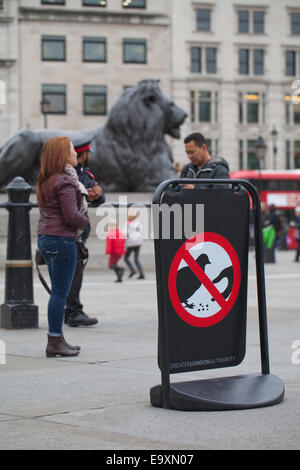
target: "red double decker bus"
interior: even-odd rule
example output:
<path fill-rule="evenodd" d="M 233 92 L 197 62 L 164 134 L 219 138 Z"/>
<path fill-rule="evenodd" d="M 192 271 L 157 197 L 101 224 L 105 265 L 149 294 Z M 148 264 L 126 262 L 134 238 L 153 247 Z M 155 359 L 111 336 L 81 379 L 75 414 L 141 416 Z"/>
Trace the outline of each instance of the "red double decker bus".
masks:
<path fill-rule="evenodd" d="M 274 204 L 277 209 L 287 211 L 294 210 L 295 206 L 300 205 L 300 169 L 296 169 L 292 170 L 241 170 L 231 173 L 230 177 L 234 179 L 245 179 L 252 183 L 257 189 L 260 194 L 261 200 L 268 205 Z"/>
<path fill-rule="evenodd" d="M 279 213 L 287 223 L 294 219 L 294 210 L 297 205 L 300 205 L 300 169 L 296 169 L 292 170 L 241 170 L 231 173 L 230 176 L 233 179 L 245 179 L 252 183 L 258 191 L 260 195 L 261 201 L 265 202 L 267 206 L 274 205 Z M 288 248 L 295 248 L 295 243 L 293 237 L 294 230 L 291 226 L 288 231 L 287 236 L 287 242 Z"/>

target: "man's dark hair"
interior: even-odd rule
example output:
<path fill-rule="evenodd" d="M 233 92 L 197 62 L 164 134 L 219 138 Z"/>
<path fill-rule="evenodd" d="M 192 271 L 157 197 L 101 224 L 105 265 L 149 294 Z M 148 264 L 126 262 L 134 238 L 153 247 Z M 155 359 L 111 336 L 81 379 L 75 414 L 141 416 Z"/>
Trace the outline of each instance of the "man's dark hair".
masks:
<path fill-rule="evenodd" d="M 204 143 L 206 146 L 206 141 L 203 135 L 199 132 L 195 132 L 188 135 L 184 140 L 184 144 L 194 141 L 197 146 L 201 148 Z"/>

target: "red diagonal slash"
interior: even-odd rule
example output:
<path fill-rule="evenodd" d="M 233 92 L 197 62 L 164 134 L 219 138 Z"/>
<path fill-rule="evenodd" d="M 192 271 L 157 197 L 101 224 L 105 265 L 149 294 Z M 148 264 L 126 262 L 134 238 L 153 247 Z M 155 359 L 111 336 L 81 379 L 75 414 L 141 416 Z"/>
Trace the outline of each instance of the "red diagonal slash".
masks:
<path fill-rule="evenodd" d="M 188 250 L 183 253 L 183 258 L 193 272 L 198 278 L 209 292 L 222 309 L 226 306 L 227 303 L 225 299 L 202 269 L 189 252 Z"/>

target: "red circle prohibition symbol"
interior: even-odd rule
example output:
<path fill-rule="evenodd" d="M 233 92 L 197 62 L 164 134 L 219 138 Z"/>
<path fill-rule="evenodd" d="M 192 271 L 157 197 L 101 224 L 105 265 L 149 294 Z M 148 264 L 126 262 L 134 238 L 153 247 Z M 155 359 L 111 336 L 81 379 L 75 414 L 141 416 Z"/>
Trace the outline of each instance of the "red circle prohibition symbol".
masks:
<path fill-rule="evenodd" d="M 172 262 L 169 273 L 168 284 L 169 294 L 171 302 L 177 314 L 187 323 L 193 326 L 200 327 L 208 327 L 219 323 L 231 310 L 237 298 L 239 292 L 241 277 L 240 263 L 236 252 L 230 242 L 222 236 L 218 234 L 210 232 L 206 232 L 197 235 L 188 240 L 178 249 Z M 233 284 L 231 293 L 228 299 L 225 299 L 189 252 L 190 248 L 202 242 L 212 242 L 217 244 L 225 250 L 231 261 L 233 269 Z M 208 317 L 202 318 L 194 316 L 185 310 L 179 299 L 177 291 L 176 283 L 178 268 L 183 259 L 193 272 L 199 279 L 213 297 L 220 307 L 220 311 Z"/>

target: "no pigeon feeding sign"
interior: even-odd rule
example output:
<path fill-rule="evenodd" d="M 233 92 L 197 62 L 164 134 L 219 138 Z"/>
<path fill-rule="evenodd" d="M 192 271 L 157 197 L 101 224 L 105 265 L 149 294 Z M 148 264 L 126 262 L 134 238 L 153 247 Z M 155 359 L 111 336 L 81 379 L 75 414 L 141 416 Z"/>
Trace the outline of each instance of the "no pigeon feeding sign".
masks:
<path fill-rule="evenodd" d="M 236 301 L 240 289 L 241 273 L 239 260 L 235 250 L 229 241 L 221 235 L 210 232 L 206 232 L 197 235 L 183 243 L 176 253 L 170 267 L 168 283 L 169 296 L 174 309 L 182 320 L 195 327 L 207 327 L 217 324 L 228 315 Z"/>

